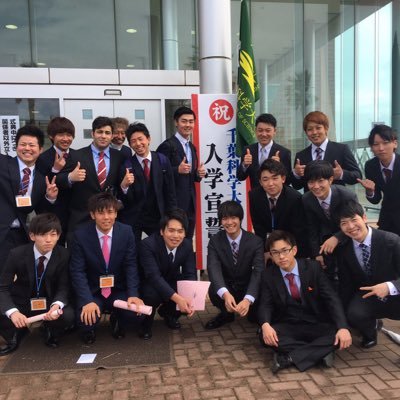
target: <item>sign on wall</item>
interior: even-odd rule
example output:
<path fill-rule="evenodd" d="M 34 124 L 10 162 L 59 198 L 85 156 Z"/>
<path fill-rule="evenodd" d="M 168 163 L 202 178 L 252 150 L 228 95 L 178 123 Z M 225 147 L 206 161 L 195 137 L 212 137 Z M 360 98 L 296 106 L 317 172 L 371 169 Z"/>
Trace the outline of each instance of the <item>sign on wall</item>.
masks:
<path fill-rule="evenodd" d="M 220 227 L 217 212 L 218 206 L 223 202 L 229 200 L 236 200 L 244 207 L 245 217 L 242 226 L 247 230 L 247 193 L 246 182 L 241 182 L 236 179 L 236 170 L 240 160 L 236 155 L 236 114 L 236 95 L 221 94 L 203 95 L 193 94 L 192 99 L 192 107 L 197 116 L 193 140 L 199 154 L 199 161 L 204 163 L 206 170 L 206 176 L 197 187 L 196 234 L 196 249 L 197 267 L 202 269 L 206 269 L 207 245 L 210 237 L 219 231 Z"/>
<path fill-rule="evenodd" d="M 20 126 L 19 116 L 0 116 L 1 120 L 0 143 L 0 153 L 5 154 L 12 156 L 16 156 L 16 147 L 15 138 L 17 131 Z"/>

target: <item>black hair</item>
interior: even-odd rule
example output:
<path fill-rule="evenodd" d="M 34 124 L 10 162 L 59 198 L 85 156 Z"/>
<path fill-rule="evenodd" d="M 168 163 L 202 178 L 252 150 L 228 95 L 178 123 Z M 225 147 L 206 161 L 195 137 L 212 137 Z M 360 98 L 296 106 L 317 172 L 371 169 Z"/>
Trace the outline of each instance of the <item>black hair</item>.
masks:
<path fill-rule="evenodd" d="M 73 124 L 68 118 L 62 117 L 56 117 L 52 119 L 51 119 L 48 125 L 47 129 L 47 133 L 49 137 L 53 140 L 53 139 L 57 134 L 64 133 L 68 133 L 75 137 L 75 128 Z"/>
<path fill-rule="evenodd" d="M 188 107 L 184 106 L 181 107 L 180 107 L 174 112 L 174 116 L 173 117 L 175 121 L 178 121 L 181 116 L 184 115 L 188 114 L 191 115 L 196 119 L 196 115 L 192 109 Z"/>
<path fill-rule="evenodd" d="M 261 165 L 258 170 L 258 179 L 261 179 L 261 176 L 263 171 L 267 171 L 274 175 L 285 176 L 286 178 L 287 174 L 287 171 L 283 163 L 280 162 L 273 159 L 266 159 Z"/>
<path fill-rule="evenodd" d="M 102 192 L 96 194 L 92 196 L 88 199 L 88 212 L 94 213 L 97 211 L 101 211 L 112 208 L 117 211 L 119 211 L 121 207 L 121 203 L 109 192 Z"/>
<path fill-rule="evenodd" d="M 274 230 L 274 231 L 270 233 L 266 241 L 265 246 L 266 251 L 268 252 L 274 243 L 281 240 L 286 242 L 292 246 L 296 246 L 296 241 L 294 236 L 292 233 L 282 230 Z"/>
<path fill-rule="evenodd" d="M 392 141 L 397 140 L 397 135 L 396 131 L 389 126 L 385 125 L 381 124 L 383 125 L 375 125 L 370 132 L 368 139 L 368 143 L 371 147 L 373 145 L 375 137 L 375 135 L 379 135 L 383 140 L 391 142 Z"/>
<path fill-rule="evenodd" d="M 52 231 L 56 231 L 60 235 L 62 230 L 60 222 L 58 218 L 55 214 L 49 213 L 43 213 L 35 216 L 31 221 L 29 225 L 29 233 L 36 235 L 43 235 L 47 233 Z"/>
<path fill-rule="evenodd" d="M 42 130 L 38 127 L 34 125 L 26 125 L 24 126 L 19 128 L 16 134 L 15 141 L 17 146 L 21 136 L 27 136 L 36 137 L 38 142 L 39 147 L 42 148 L 44 144 L 44 134 Z"/>
<path fill-rule="evenodd" d="M 105 126 L 110 126 L 111 130 L 113 128 L 113 124 L 111 119 L 108 117 L 103 116 L 99 116 L 94 119 L 92 123 L 92 130 L 93 132 L 96 130 L 101 128 Z"/>
<path fill-rule="evenodd" d="M 270 125 L 272 125 L 275 129 L 277 125 L 277 121 L 276 119 L 272 114 L 264 113 L 265 114 L 260 114 L 256 119 L 255 124 L 256 128 L 259 123 L 264 123 Z"/>
<path fill-rule="evenodd" d="M 316 180 L 321 179 L 329 179 L 334 176 L 333 166 L 327 161 L 323 160 L 313 160 L 306 165 L 304 172 L 304 177 L 307 182 Z"/>
<path fill-rule="evenodd" d="M 335 209 L 333 217 L 339 224 L 341 220 L 341 219 L 348 218 L 352 218 L 357 215 L 361 217 L 365 216 L 365 212 L 361 204 L 356 201 L 352 200 L 343 204 Z"/>
<path fill-rule="evenodd" d="M 141 132 L 148 138 L 150 138 L 150 134 L 148 129 L 145 124 L 137 122 L 136 122 L 129 125 L 125 132 L 128 142 L 129 143 L 132 135 L 137 132 Z"/>
<path fill-rule="evenodd" d="M 163 231 L 165 230 L 170 220 L 176 220 L 181 223 L 182 226 L 185 232 L 186 233 L 188 229 L 188 219 L 185 211 L 181 209 L 177 208 L 168 211 L 163 215 L 160 221 L 160 230 Z"/>
<path fill-rule="evenodd" d="M 228 217 L 237 217 L 242 221 L 244 217 L 244 212 L 242 207 L 238 202 L 231 200 L 223 202 L 219 205 L 218 210 L 218 216 L 220 224 L 222 223 L 222 219 Z"/>

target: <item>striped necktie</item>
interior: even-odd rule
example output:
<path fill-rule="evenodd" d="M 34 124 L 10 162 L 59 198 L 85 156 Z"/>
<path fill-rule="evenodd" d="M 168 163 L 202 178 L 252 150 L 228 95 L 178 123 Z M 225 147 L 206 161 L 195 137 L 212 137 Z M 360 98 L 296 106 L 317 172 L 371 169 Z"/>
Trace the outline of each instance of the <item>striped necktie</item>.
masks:
<path fill-rule="evenodd" d="M 104 153 L 102 150 L 99 154 L 99 158 L 97 170 L 98 181 L 101 188 L 102 189 L 103 189 L 106 179 L 107 176 L 106 165 L 104 158 Z"/>

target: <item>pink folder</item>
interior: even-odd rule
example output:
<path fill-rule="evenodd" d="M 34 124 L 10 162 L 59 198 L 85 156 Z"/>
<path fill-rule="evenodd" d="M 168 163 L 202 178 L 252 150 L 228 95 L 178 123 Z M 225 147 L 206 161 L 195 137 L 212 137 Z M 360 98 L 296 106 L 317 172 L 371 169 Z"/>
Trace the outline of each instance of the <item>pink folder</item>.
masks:
<path fill-rule="evenodd" d="M 209 286 L 210 286 L 210 282 L 202 281 L 195 281 L 183 280 L 177 282 L 177 290 L 178 294 L 185 298 L 190 299 L 192 302 L 193 309 L 197 311 L 205 310 L 205 301 Z M 178 305 L 176 310 L 179 310 Z"/>

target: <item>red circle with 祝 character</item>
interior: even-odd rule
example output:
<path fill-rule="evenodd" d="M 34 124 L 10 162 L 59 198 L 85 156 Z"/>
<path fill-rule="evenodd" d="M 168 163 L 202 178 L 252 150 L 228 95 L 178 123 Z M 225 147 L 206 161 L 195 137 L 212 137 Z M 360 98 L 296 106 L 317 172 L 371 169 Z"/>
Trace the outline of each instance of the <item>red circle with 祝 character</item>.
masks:
<path fill-rule="evenodd" d="M 234 115 L 234 110 L 230 102 L 224 99 L 219 99 L 212 102 L 209 109 L 209 113 L 211 120 L 217 124 L 222 125 L 229 123 L 232 119 Z"/>

